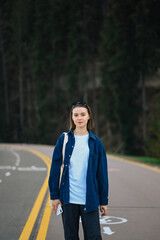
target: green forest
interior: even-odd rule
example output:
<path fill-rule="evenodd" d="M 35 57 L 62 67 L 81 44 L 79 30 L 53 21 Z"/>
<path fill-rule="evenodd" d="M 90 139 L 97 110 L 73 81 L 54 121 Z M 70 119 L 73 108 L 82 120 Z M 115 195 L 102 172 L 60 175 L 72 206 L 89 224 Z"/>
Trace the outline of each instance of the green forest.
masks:
<path fill-rule="evenodd" d="M 71 103 L 77 101 L 86 101 L 92 108 L 94 119 L 94 131 L 102 140 L 108 152 L 119 153 L 154 157 L 160 159 L 160 26 L 160 0 L 154 0 L 84 0 L 31 0 L 0 0 L 0 107 L 1 111 L 0 118 L 0 142 L 7 143 L 29 143 L 54 145 L 61 133 L 69 128 L 69 112 Z M 159 76 L 159 84 L 153 87 L 154 76 Z"/>

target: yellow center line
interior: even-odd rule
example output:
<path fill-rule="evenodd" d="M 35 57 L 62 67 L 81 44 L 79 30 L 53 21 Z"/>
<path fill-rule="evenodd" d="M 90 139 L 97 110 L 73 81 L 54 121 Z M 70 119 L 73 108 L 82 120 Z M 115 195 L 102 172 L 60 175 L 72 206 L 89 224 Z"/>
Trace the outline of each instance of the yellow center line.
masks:
<path fill-rule="evenodd" d="M 49 196 L 47 201 L 43 216 L 40 227 L 38 233 L 36 240 L 45 240 L 46 238 L 48 227 L 50 220 L 52 210 L 50 206 L 49 205 L 50 196 Z"/>
<path fill-rule="evenodd" d="M 51 162 L 50 158 L 43 154 L 35 150 L 29 149 L 25 149 L 31 152 L 41 158 L 46 164 L 48 168 L 48 172 L 47 176 L 35 202 L 28 219 L 20 236 L 19 240 L 25 240 L 29 239 L 31 233 L 33 229 L 35 222 L 37 218 L 43 202 L 45 196 L 47 191 L 48 186 L 48 182 L 49 174 L 50 165 L 49 163 Z"/>
<path fill-rule="evenodd" d="M 32 150 L 32 149 L 19 146 L 17 146 L 9 144 L 0 144 L 1 146 L 5 146 L 11 148 L 18 149 L 30 152 L 42 159 L 45 163 L 48 169 L 48 172 L 40 191 L 34 204 L 26 223 L 21 234 L 19 238 L 19 240 L 28 240 L 30 236 L 37 218 L 46 194 L 48 187 L 49 170 L 50 170 L 51 159 L 47 156 L 35 150 Z M 51 207 L 49 210 L 49 207 L 47 212 L 46 208 L 43 216 L 41 225 L 45 226 L 45 224 L 43 224 L 44 220 L 47 221 L 49 225 L 49 218 L 50 220 L 49 214 L 51 214 Z M 43 237 L 47 233 L 48 225 L 45 227 L 47 228 L 42 231 L 41 229 L 41 235 L 43 233 Z M 47 203 L 49 202 L 48 200 Z M 41 239 L 43 238 L 38 238 Z M 43 239 L 45 239 L 44 237 Z"/>
<path fill-rule="evenodd" d="M 29 148 L 7 144 L 2 144 L 5 146 L 11 147 L 19 149 L 30 152 L 36 155 L 42 159 L 45 163 L 48 169 L 48 172 L 41 189 L 34 204 L 27 221 L 20 236 L 19 240 L 28 240 L 30 236 L 37 218 L 46 194 L 48 186 L 49 171 L 50 169 L 51 159 L 47 156 L 35 150 L 33 150 Z M 50 220 L 52 210 L 50 206 L 49 205 L 49 201 L 50 197 L 48 197 L 44 212 L 41 223 L 36 240 L 45 240 L 46 238 L 48 227 Z M 125 162 L 143 167 L 156 172 L 160 172 L 160 169 L 141 163 L 135 162 L 133 160 L 129 160 L 122 158 L 124 157 L 119 157 L 108 154 L 106 155 L 116 160 L 119 160 Z"/>

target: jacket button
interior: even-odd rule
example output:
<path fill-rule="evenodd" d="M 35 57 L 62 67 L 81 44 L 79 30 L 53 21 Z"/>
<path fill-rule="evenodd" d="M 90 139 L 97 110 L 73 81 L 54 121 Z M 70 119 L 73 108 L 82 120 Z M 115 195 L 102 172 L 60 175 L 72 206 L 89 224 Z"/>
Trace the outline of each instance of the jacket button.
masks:
<path fill-rule="evenodd" d="M 86 208 L 84 208 L 84 211 L 86 211 Z"/>
<path fill-rule="evenodd" d="M 71 157 L 71 155 L 68 156 Z"/>
<path fill-rule="evenodd" d="M 67 165 L 64 166 L 67 167 Z"/>

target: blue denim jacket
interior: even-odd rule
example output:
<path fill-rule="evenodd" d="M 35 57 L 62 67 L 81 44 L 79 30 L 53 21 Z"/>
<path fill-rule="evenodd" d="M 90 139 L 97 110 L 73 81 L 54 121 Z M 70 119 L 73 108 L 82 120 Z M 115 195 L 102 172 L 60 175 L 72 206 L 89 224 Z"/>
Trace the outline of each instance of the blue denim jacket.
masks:
<path fill-rule="evenodd" d="M 106 153 L 103 145 L 101 140 L 90 131 L 89 132 L 89 147 L 90 151 L 89 156 L 87 173 L 86 196 L 86 205 L 84 209 L 86 212 L 90 212 L 96 210 L 99 205 L 108 205 L 108 177 L 107 162 Z M 69 168 L 70 160 L 75 143 L 75 139 L 74 134 L 72 129 L 68 133 L 68 141 L 66 145 L 64 163 L 64 168 L 60 188 L 59 190 L 59 184 L 60 170 L 62 162 L 62 150 L 64 137 L 64 133 L 60 136 L 56 144 L 53 154 L 51 167 L 49 181 L 50 198 L 53 200 L 58 198 L 64 204 L 69 204 Z"/>

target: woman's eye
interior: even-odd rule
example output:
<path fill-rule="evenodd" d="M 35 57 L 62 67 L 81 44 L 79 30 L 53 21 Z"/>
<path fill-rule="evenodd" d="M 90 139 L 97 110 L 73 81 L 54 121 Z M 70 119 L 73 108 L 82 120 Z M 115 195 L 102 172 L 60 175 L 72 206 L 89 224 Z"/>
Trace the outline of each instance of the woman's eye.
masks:
<path fill-rule="evenodd" d="M 85 113 L 82 113 L 81 116 L 85 116 Z"/>

